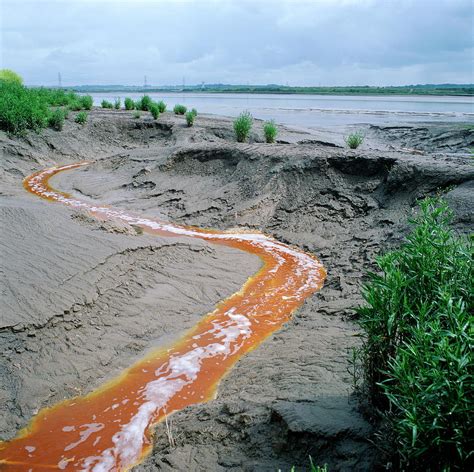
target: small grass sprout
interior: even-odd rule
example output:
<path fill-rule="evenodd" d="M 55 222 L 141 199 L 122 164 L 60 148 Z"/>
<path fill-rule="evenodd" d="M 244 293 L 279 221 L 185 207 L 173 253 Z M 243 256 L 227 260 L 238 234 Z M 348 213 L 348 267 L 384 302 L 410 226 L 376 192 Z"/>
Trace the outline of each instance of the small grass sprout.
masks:
<path fill-rule="evenodd" d="M 135 119 L 139 119 L 141 116 L 141 114 L 139 110 L 135 110 L 133 114 L 133 118 Z"/>
<path fill-rule="evenodd" d="M 270 121 L 265 122 L 263 128 L 266 142 L 269 143 L 274 143 L 277 135 L 278 134 L 278 130 L 274 120 L 270 120 Z"/>
<path fill-rule="evenodd" d="M 345 138 L 345 141 L 349 148 L 353 149 L 357 149 L 362 143 L 364 139 L 363 135 L 360 133 L 353 133 L 351 134 Z"/>
<path fill-rule="evenodd" d="M 233 125 L 237 141 L 240 142 L 244 142 L 248 139 L 253 123 L 253 116 L 248 111 L 244 111 L 235 119 Z"/>
<path fill-rule="evenodd" d="M 177 115 L 183 115 L 186 113 L 187 109 L 187 107 L 183 105 L 179 104 L 176 104 L 173 109 L 174 113 Z"/>
<path fill-rule="evenodd" d="M 75 118 L 75 122 L 80 124 L 84 124 L 87 122 L 88 116 L 86 112 L 84 111 L 82 111 L 78 113 Z"/>
<path fill-rule="evenodd" d="M 120 110 L 121 108 L 121 100 L 120 98 L 116 98 L 114 102 L 114 107 L 116 110 Z"/>

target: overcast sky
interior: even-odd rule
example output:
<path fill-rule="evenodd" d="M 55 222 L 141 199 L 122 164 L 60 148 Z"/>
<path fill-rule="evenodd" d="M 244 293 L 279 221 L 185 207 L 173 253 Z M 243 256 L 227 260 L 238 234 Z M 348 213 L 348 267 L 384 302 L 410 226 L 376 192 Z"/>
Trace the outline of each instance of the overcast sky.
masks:
<path fill-rule="evenodd" d="M 57 74 L 61 72 L 63 85 L 86 84 L 143 84 L 145 74 L 152 85 L 181 84 L 184 76 L 186 84 L 205 83 L 263 84 L 272 83 L 295 85 L 389 85 L 423 83 L 473 83 L 473 0 L 467 0 L 219 0 L 120 0 L 0 0 L 2 5 L 2 68 L 10 68 L 20 73 L 28 84 L 57 85 Z"/>

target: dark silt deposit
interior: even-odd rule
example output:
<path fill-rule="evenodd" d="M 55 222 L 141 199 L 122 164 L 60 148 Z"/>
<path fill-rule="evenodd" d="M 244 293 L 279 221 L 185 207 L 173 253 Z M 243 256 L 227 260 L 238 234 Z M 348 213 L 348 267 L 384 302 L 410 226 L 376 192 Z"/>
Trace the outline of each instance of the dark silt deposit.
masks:
<path fill-rule="evenodd" d="M 52 178 L 55 187 L 87 201 L 110 205 L 140 214 L 205 228 L 259 230 L 319 256 L 328 273 L 324 288 L 308 299 L 287 324 L 239 362 L 221 383 L 215 399 L 177 412 L 157 427 L 153 453 L 133 470 L 243 471 L 306 470 L 310 454 L 318 465 L 327 463 L 330 471 L 374 470 L 379 460 L 373 429 L 353 395 L 347 352 L 359 342 L 353 318 L 364 279 L 377 254 L 400 243 L 418 198 L 442 192 L 456 214 L 455 224 L 460 231 L 472 230 L 473 185 L 474 169 L 468 153 L 472 142 L 472 127 L 446 124 L 367 128 L 365 143 L 357 150 L 342 148 L 343 136 L 319 130 L 313 132 L 282 128 L 278 144 L 263 144 L 261 122 L 256 122 L 250 144 L 235 143 L 230 119 L 198 114 L 194 128 L 187 128 L 184 118 L 165 113 L 156 122 L 148 119 L 133 120 L 131 112 L 94 110 L 84 127 L 68 119 L 62 132 L 48 130 L 19 139 L 0 134 L 1 281 L 0 332 L 0 439 L 11 439 L 42 408 L 93 390 L 141 358 L 154 347 L 171 344 L 219 302 L 234 293 L 259 269 L 259 259 L 240 251 L 193 240 L 150 237 L 131 225 L 97 221 L 85 213 L 40 200 L 24 192 L 22 179 L 33 172 L 57 164 L 94 160 L 90 166 Z"/>

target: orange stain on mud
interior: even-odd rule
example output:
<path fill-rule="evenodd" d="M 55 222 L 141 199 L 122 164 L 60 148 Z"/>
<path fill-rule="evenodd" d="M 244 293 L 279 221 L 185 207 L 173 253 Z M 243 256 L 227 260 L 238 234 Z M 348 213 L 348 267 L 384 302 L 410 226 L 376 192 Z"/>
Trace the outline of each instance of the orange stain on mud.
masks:
<path fill-rule="evenodd" d="M 101 219 L 117 219 L 139 226 L 148 233 L 164 236 L 184 236 L 203 239 L 212 243 L 223 244 L 259 256 L 263 263 L 261 269 L 245 283 L 241 290 L 221 303 L 178 342 L 167 348 L 155 351 L 134 365 L 117 378 L 84 397 L 78 397 L 41 410 L 28 427 L 21 431 L 15 439 L 0 444 L 0 470 L 12 471 L 74 470 L 97 472 L 127 470 L 141 461 L 152 447 L 151 427 L 169 414 L 193 404 L 204 402 L 212 398 L 219 382 L 240 357 L 253 349 L 285 323 L 308 296 L 321 288 L 325 275 L 323 267 L 315 257 L 259 233 L 229 233 L 172 224 L 79 200 L 51 188 L 47 182 L 55 173 L 87 165 L 83 163 L 44 170 L 25 179 L 24 185 L 27 190 L 43 198 L 87 211 Z"/>

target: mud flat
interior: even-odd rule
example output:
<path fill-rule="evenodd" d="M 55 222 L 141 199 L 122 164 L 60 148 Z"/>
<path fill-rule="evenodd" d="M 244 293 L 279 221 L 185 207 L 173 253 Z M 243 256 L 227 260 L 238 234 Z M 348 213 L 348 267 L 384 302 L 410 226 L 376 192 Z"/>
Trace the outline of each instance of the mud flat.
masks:
<path fill-rule="evenodd" d="M 188 239 L 151 237 L 132 225 L 97 221 L 87 214 L 42 201 L 24 192 L 21 179 L 47 166 L 91 159 L 97 161 L 86 168 L 58 175 L 51 180 L 55 187 L 86 200 L 199 227 L 257 229 L 319 256 L 329 273 L 324 289 L 306 302 L 287 325 L 239 362 L 221 384 L 215 400 L 174 413 L 166 425 L 158 425 L 153 453 L 135 470 L 288 470 L 293 465 L 305 468 L 309 453 L 319 463 L 328 463 L 330 470 L 370 470 L 378 460 L 377 449 L 372 446 L 373 430 L 353 398 L 346 352 L 358 342 L 352 316 L 360 298 L 360 285 L 376 254 L 400 241 L 417 198 L 443 190 L 457 216 L 456 223 L 461 231 L 472 229 L 473 169 L 468 153 L 473 141 L 472 127 L 453 125 L 421 132 L 413 126 L 387 130 L 373 128 L 360 150 L 352 151 L 342 148 L 342 136 L 328 131 L 283 129 L 277 145 L 262 144 L 260 122 L 249 144 L 235 144 L 229 119 L 200 115 L 194 128 L 186 128 L 184 118 L 165 113 L 158 121 L 132 118 L 131 113 L 95 110 L 84 127 L 69 120 L 62 132 L 47 131 L 18 139 L 1 134 L 0 191 L 1 236 L 0 399 L 0 439 L 12 439 L 40 408 L 93 390 L 157 346 L 171 343 L 226 297 L 237 291 L 260 266 L 260 259 L 237 250 Z"/>

